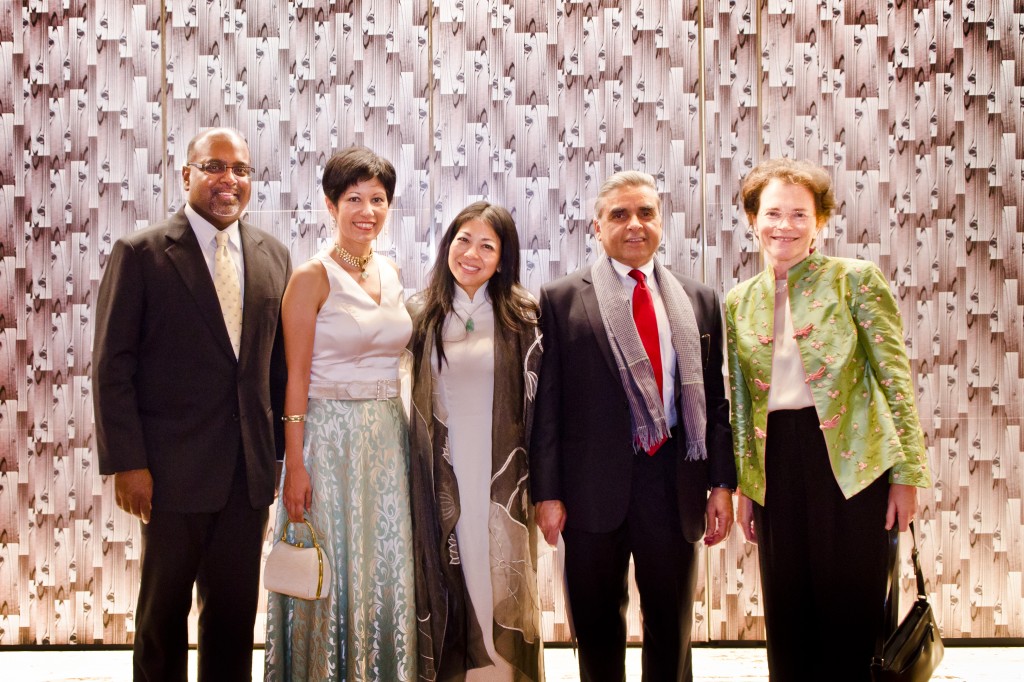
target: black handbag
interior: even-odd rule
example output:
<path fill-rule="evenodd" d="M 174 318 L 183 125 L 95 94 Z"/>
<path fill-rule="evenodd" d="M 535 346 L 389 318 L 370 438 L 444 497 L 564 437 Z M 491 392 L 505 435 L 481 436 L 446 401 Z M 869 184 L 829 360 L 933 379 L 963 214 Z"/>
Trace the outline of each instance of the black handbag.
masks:
<path fill-rule="evenodd" d="M 912 559 L 916 575 L 918 599 L 900 624 L 884 643 L 880 641 L 871 665 L 871 674 L 873 682 L 927 682 L 943 659 L 944 647 L 931 607 L 926 598 L 924 578 L 920 564 L 913 523 L 910 528 L 913 545 Z M 889 603 L 895 604 L 897 586 L 895 580 L 890 584 Z"/>

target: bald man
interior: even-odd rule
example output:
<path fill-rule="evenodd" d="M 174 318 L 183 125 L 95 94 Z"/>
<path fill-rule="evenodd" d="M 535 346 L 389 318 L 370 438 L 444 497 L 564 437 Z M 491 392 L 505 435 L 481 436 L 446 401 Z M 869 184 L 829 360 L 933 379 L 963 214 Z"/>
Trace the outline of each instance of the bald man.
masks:
<path fill-rule="evenodd" d="M 289 253 L 280 242 L 241 219 L 249 199 L 254 171 L 246 141 L 237 131 L 221 128 L 204 131 L 190 142 L 181 175 L 188 202 L 176 215 L 115 242 L 99 289 L 94 350 L 94 404 L 101 475 L 113 475 L 117 506 L 143 521 L 141 582 L 135 615 L 134 680 L 187 680 L 188 617 L 195 585 L 199 604 L 199 681 L 250 680 L 262 541 L 275 486 L 276 462 L 284 454 L 280 418 L 286 376 L 279 316 L 281 298 L 291 271 Z"/>

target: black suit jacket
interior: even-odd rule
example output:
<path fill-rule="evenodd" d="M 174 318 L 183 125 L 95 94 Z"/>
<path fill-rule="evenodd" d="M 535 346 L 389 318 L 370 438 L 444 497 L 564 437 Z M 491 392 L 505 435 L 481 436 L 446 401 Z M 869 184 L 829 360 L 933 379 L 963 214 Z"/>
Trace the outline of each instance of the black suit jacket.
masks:
<path fill-rule="evenodd" d="M 243 324 L 239 358 L 234 355 L 209 270 L 184 210 L 166 220 L 115 242 L 99 289 L 93 355 L 93 390 L 100 474 L 149 467 L 154 480 L 153 509 L 181 512 L 204 512 L 220 510 L 227 501 L 239 452 L 244 454 L 250 501 L 255 508 L 271 504 L 275 485 L 275 461 L 283 456 L 283 432 L 280 421 L 286 376 L 280 320 L 281 298 L 291 271 L 289 251 L 273 237 L 242 221 L 240 228 L 244 265 Z"/>
<path fill-rule="evenodd" d="M 532 501 L 561 500 L 567 508 L 566 527 L 592 532 L 609 532 L 623 523 L 629 506 L 633 457 L 631 417 L 627 400 L 604 327 L 589 267 L 544 286 L 540 295 L 541 325 L 545 350 L 540 373 L 531 451 Z M 685 461 L 685 437 L 674 438 L 675 452 L 658 451 L 654 457 L 675 457 L 677 493 L 683 533 L 687 540 L 695 543 L 704 535 L 707 492 L 710 484 L 736 485 L 728 404 L 723 381 L 723 341 L 720 302 L 715 291 L 691 279 L 676 275 L 691 301 L 701 336 L 703 372 L 707 409 L 707 461 Z"/>

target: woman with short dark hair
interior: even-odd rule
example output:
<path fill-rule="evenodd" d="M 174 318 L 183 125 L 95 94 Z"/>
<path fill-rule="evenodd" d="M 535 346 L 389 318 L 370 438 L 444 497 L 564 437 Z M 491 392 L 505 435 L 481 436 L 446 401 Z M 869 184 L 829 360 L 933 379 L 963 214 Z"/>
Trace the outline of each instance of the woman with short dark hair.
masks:
<path fill-rule="evenodd" d="M 413 330 L 396 264 L 373 253 L 372 243 L 384 227 L 395 189 L 395 170 L 391 163 L 365 148 L 353 147 L 335 154 L 326 165 L 322 182 L 326 206 L 337 228 L 333 242 L 295 271 L 283 296 L 282 317 L 288 375 L 285 401 L 285 471 L 278 506 L 275 536 L 309 540 L 303 519 L 309 519 L 331 564 L 333 578 L 328 598 L 308 602 L 273 593 L 269 597 L 266 646 L 266 679 L 317 682 L 330 679 L 390 682 L 415 678 L 416 633 L 409 491 L 407 421 L 399 397 L 399 362 Z"/>

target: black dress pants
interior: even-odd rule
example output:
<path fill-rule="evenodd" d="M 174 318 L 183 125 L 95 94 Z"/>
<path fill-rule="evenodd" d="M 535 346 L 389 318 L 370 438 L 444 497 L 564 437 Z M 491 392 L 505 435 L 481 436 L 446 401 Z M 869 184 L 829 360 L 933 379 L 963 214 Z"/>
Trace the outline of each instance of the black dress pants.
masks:
<path fill-rule="evenodd" d="M 889 488 L 888 471 L 873 473 L 878 479 L 850 499 L 845 498 L 835 479 L 814 407 L 801 410 L 782 410 L 769 413 L 766 450 L 766 506 L 753 505 L 763 592 L 769 670 L 771 682 L 797 682 L 816 680 L 868 682 L 876 640 L 885 623 L 885 603 L 890 573 L 896 559 L 897 530 L 884 530 Z"/>
<path fill-rule="evenodd" d="M 181 513 L 153 510 L 150 523 L 142 526 L 143 547 L 141 583 L 135 617 L 134 680 L 187 682 L 188 620 L 194 584 L 197 590 L 199 614 L 198 629 L 198 682 L 251 681 L 254 624 L 257 611 L 262 543 L 268 517 L 268 508 L 253 509 L 250 503 L 244 470 L 240 467 L 235 474 L 230 496 L 224 508 L 212 513 Z"/>
<path fill-rule="evenodd" d="M 655 456 L 634 455 L 631 496 L 627 517 L 621 526 L 608 533 L 593 533 L 567 527 L 562 533 L 565 544 L 565 567 L 570 606 L 579 650 L 580 675 L 583 682 L 625 682 L 626 620 L 629 560 L 632 555 L 643 620 L 642 681 L 647 682 L 689 682 L 692 678 L 690 638 L 698 553 L 695 545 L 685 540 L 682 533 L 676 487 L 674 448 L 666 443 Z"/>

